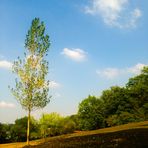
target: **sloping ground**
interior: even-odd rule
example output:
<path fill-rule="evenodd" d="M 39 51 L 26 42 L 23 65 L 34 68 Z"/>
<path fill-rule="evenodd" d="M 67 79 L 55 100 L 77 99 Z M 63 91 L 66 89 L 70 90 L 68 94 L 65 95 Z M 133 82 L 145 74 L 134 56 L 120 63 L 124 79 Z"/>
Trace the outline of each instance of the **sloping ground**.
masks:
<path fill-rule="evenodd" d="M 70 148 L 68 147 L 75 148 L 117 148 L 148 148 L 148 121 L 144 121 L 146 122 L 132 123 L 123 125 L 109 128 L 106 128 L 98 130 L 83 132 L 77 132 L 77 133 L 60 136 L 49 138 L 46 139 L 46 141 L 42 140 L 38 140 L 34 141 L 31 142 L 31 148 Z M 0 147 L 7 148 L 23 147 L 26 148 L 25 143 L 12 143 L 14 144 L 0 145 Z"/>

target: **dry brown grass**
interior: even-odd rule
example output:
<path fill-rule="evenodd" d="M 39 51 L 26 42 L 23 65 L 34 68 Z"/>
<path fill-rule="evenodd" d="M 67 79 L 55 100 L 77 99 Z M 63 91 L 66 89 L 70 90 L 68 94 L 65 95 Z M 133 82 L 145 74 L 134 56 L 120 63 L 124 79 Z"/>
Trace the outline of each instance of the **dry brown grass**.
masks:
<path fill-rule="evenodd" d="M 58 146 L 59 147 L 67 147 L 76 144 L 79 148 L 79 143 L 84 144 L 82 143 L 89 145 L 89 143 L 93 142 L 94 145 L 98 143 L 102 143 L 99 140 L 100 137 L 101 139 L 100 139 L 101 141 L 108 140 L 106 141 L 110 140 L 115 143 L 124 142 L 124 138 L 122 135 L 122 138 L 119 136 L 121 132 L 121 135 L 127 134 L 126 135 L 133 133 L 132 134 L 136 131 L 137 132 L 145 131 L 144 130 L 144 129 L 148 130 L 148 121 L 143 121 L 145 122 L 131 123 L 127 124 L 113 127 L 90 131 L 77 131 L 76 133 L 59 136 L 46 138 L 46 142 L 45 139 L 35 140 L 30 142 L 31 147 L 49 147 L 49 145 L 54 147 Z M 25 146 L 27 144 L 24 142 L 16 143 L 4 144 L 0 144 L 0 148 L 21 148 Z M 84 142 L 87 141 L 87 143 Z M 112 137 L 113 139 L 110 138 Z M 147 132 L 146 134 L 148 134 Z M 102 135 L 102 138 L 101 137 Z M 97 140 L 94 140 L 95 139 Z"/>
<path fill-rule="evenodd" d="M 4 144 L 0 144 L 0 148 L 21 148 L 25 146 L 26 146 L 26 142 L 18 142 L 16 143 L 12 143 Z M 37 145 L 43 142 L 43 140 L 33 140 L 35 141 L 30 141 L 30 145 Z"/>

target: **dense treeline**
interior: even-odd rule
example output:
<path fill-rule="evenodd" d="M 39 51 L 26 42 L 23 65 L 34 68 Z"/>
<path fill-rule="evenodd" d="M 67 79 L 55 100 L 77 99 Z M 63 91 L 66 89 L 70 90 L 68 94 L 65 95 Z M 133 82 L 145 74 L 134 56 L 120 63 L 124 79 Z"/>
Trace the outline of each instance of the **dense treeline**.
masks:
<path fill-rule="evenodd" d="M 78 114 L 64 117 L 57 113 L 43 114 L 38 121 L 31 117 L 30 134 L 30 139 L 44 138 L 48 136 L 54 136 L 73 132 L 77 130 L 92 130 L 110 126 L 119 125 L 131 122 L 135 122 L 148 120 L 148 66 L 144 67 L 140 75 L 130 78 L 125 87 L 114 86 L 107 90 L 103 91 L 101 97 L 89 96 L 79 104 Z M 0 143 L 12 142 L 17 141 L 26 141 L 27 117 L 25 117 L 16 120 L 14 124 L 4 124 L 0 123 Z"/>
<path fill-rule="evenodd" d="M 1 122 L 0 127 L 0 143 L 11 142 L 22 141 L 26 141 L 26 137 L 27 133 L 26 131 L 27 127 L 27 122 L 28 118 L 26 117 L 22 117 L 24 118 L 17 119 L 14 124 L 2 124 Z M 31 134 L 31 139 L 36 139 L 38 135 L 37 132 L 38 134 L 38 124 L 36 120 L 32 117 L 31 120 L 30 128 Z"/>
<path fill-rule="evenodd" d="M 35 120 L 32 116 L 31 118 L 30 127 L 30 139 L 32 140 L 42 138 L 44 138 L 48 136 L 54 136 L 63 134 L 70 133 L 74 132 L 76 126 L 76 122 L 72 119 L 72 115 L 71 117 L 63 117 L 61 116 L 57 113 L 51 113 L 49 114 L 43 114 L 39 120 L 40 121 Z M 24 118 L 17 119 L 14 124 L 4 124 L 0 123 L 0 143 L 4 143 L 22 141 L 26 141 L 26 137 L 27 131 L 26 132 L 27 126 L 27 117 L 22 117 Z"/>
<path fill-rule="evenodd" d="M 79 108 L 78 113 L 80 129 L 83 130 L 91 130 L 103 127 L 125 124 L 125 123 L 143 121 L 148 120 L 148 66 L 143 68 L 140 75 L 134 77 L 129 79 L 129 80 L 125 87 L 114 86 L 107 90 L 103 91 L 102 95 L 99 97 L 89 96 L 79 104 Z"/>

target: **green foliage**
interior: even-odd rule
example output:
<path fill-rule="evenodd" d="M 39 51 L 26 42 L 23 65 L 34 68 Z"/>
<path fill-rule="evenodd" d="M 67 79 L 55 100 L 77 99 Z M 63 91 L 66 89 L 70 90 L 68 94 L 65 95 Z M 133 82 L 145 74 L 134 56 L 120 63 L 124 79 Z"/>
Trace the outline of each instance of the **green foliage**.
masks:
<path fill-rule="evenodd" d="M 25 44 L 25 48 L 28 49 L 31 54 L 34 55 L 42 57 L 48 52 L 48 49 L 50 45 L 49 36 L 47 35 L 45 35 L 45 26 L 43 22 L 40 22 L 39 18 L 35 18 L 32 22 L 32 24 L 30 30 L 29 30 L 27 35 L 26 37 Z"/>
<path fill-rule="evenodd" d="M 114 125 L 118 125 L 127 123 L 131 122 L 142 121 L 148 120 L 148 111 L 147 113 L 148 107 L 147 103 L 148 101 L 148 67 L 144 67 L 140 74 L 139 75 L 129 79 L 128 83 L 127 83 L 125 88 L 115 87 L 111 87 L 111 89 L 109 90 L 104 91 L 101 97 L 104 101 L 105 110 L 106 120 L 108 125 L 110 126 Z"/>
<path fill-rule="evenodd" d="M 76 129 L 76 125 L 75 121 L 70 117 L 72 116 L 68 117 L 63 117 L 58 114 L 58 113 L 52 112 L 54 113 L 47 114 L 43 114 L 40 119 L 39 124 L 40 122 L 40 132 L 42 137 L 53 136 L 69 133 L 71 133 Z"/>
<path fill-rule="evenodd" d="M 69 118 L 71 117 L 66 117 L 62 119 L 60 123 L 60 127 L 59 125 L 60 129 L 60 134 L 62 134 L 73 133 L 76 128 L 76 123 L 71 119 Z"/>
<path fill-rule="evenodd" d="M 32 21 L 32 25 L 26 37 L 25 46 L 28 50 L 27 55 L 25 52 L 25 59 L 23 60 L 18 57 L 18 60 L 14 62 L 13 67 L 13 72 L 17 74 L 18 78 L 17 80 L 16 78 L 16 88 L 12 90 L 13 94 L 20 103 L 25 110 L 29 110 L 32 111 L 33 109 L 46 107 L 45 106 L 49 101 L 48 93 L 49 89 L 48 84 L 49 86 L 49 81 L 46 81 L 46 76 L 48 72 L 48 63 L 44 58 L 46 55 L 46 53 L 50 44 L 48 35 L 44 35 L 45 29 L 43 22 L 40 23 L 40 19 L 36 18 Z"/>
<path fill-rule="evenodd" d="M 145 66 L 140 75 L 134 77 L 129 79 L 129 81 L 126 86 L 126 87 L 128 91 L 128 95 L 132 105 L 133 111 L 133 113 L 136 113 L 139 117 L 143 118 L 140 120 L 147 120 L 148 118 L 147 110 L 148 96 L 148 84 L 147 86 L 148 82 L 148 65 L 146 68 Z"/>
<path fill-rule="evenodd" d="M 11 131 L 11 137 L 13 140 L 14 141 L 26 141 L 27 127 L 27 122 L 28 118 L 26 117 L 25 117 L 15 120 L 15 124 L 12 126 Z M 30 139 L 35 139 L 39 138 L 38 132 L 39 132 L 38 124 L 36 120 L 32 117 L 31 116 L 30 129 L 30 135 L 31 133 Z"/>
<path fill-rule="evenodd" d="M 35 18 L 32 22 L 31 28 L 30 28 L 26 37 L 25 44 L 25 49 L 26 47 L 27 51 L 25 54 L 25 58 L 23 59 L 22 60 L 19 56 L 17 61 L 14 61 L 13 68 L 13 72 L 17 74 L 18 78 L 17 80 L 16 78 L 16 84 L 15 88 L 12 88 L 12 92 L 13 94 L 21 105 L 27 112 L 28 110 L 28 118 L 27 139 L 27 143 L 29 146 L 29 140 L 30 134 L 29 130 L 30 120 L 30 114 L 32 110 L 45 107 L 50 100 L 50 97 L 48 96 L 49 86 L 49 81 L 46 81 L 46 76 L 48 73 L 48 63 L 46 59 L 45 58 L 47 55 L 48 49 L 50 45 L 49 39 L 49 35 L 45 35 L 45 27 L 43 22 L 40 22 L 39 18 Z"/>
<path fill-rule="evenodd" d="M 79 105 L 78 115 L 79 117 L 79 123 L 80 129 L 85 130 L 91 130 L 103 127 L 104 126 L 103 121 L 104 121 L 103 112 L 103 105 L 101 100 L 93 96 L 88 96 L 88 98 L 84 99 Z"/>
<path fill-rule="evenodd" d="M 107 90 L 103 91 L 103 92 L 99 99 L 93 96 L 90 96 L 82 101 L 79 106 L 78 114 L 79 116 L 79 121 L 80 129 L 83 130 L 90 130 L 99 128 L 104 126 L 110 126 L 119 125 L 131 122 L 142 121 L 148 120 L 148 70 L 148 66 L 146 67 L 144 67 L 144 68 L 139 75 L 129 79 L 129 80 L 125 87 L 114 86 Z"/>
<path fill-rule="evenodd" d="M 124 124 L 131 122 L 135 122 L 138 121 L 138 117 L 137 119 L 136 115 L 132 114 L 128 112 L 121 112 L 120 114 L 116 114 L 109 116 L 106 120 L 108 126 L 112 126 Z"/>
<path fill-rule="evenodd" d="M 58 113 L 54 112 L 53 113 L 47 114 L 43 114 L 40 119 L 39 124 L 40 122 L 40 130 L 41 136 L 45 138 L 45 137 L 53 135 L 57 135 L 59 131 L 59 123 L 62 119 L 62 118 Z"/>
<path fill-rule="evenodd" d="M 123 111 L 128 111 L 130 107 L 130 104 L 128 99 L 127 98 L 126 91 L 125 89 L 118 86 L 113 86 L 115 87 L 111 87 L 110 89 L 103 91 L 102 95 L 101 95 L 100 99 L 103 100 L 104 104 L 104 112 L 106 116 L 107 117 L 113 114 L 118 114 Z"/>
<path fill-rule="evenodd" d="M 10 141 L 12 141 L 11 138 L 11 126 L 13 125 L 9 124 L 4 124 L 0 123 L 0 143 L 12 142 Z"/>
<path fill-rule="evenodd" d="M 14 124 L 4 124 L 0 123 L 0 143 L 4 143 L 20 141 L 24 141 L 26 140 L 26 136 L 27 132 L 26 133 L 27 127 L 27 122 L 28 118 L 27 117 L 23 117 L 23 118 L 16 119 Z M 31 134 L 30 138 L 31 140 L 40 138 L 39 131 L 39 125 L 37 121 L 32 117 L 31 116 L 30 129 L 30 134 Z"/>
<path fill-rule="evenodd" d="M 73 114 L 75 115 L 68 116 L 67 118 L 75 123 L 75 129 L 73 130 L 80 130 L 79 123 L 79 115 L 77 114 Z"/>

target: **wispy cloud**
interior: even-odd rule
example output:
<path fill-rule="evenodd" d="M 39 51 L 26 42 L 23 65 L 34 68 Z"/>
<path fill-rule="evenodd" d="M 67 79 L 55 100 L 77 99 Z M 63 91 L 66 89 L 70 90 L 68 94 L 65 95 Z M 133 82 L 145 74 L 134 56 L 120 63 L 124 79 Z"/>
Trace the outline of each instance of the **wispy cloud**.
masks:
<path fill-rule="evenodd" d="M 0 62 L 0 68 L 9 69 L 13 68 L 12 67 L 12 63 L 8 61 L 4 60 L 3 60 L 1 61 Z"/>
<path fill-rule="evenodd" d="M 99 76 L 104 77 L 108 79 L 113 79 L 118 77 L 122 75 L 133 74 L 135 75 L 140 74 L 140 73 L 144 66 L 148 66 L 145 64 L 139 63 L 135 65 L 135 66 L 127 68 L 120 69 L 116 68 L 106 68 L 102 70 L 97 70 L 96 72 Z"/>
<path fill-rule="evenodd" d="M 91 0 L 90 5 L 85 7 L 85 13 L 87 13 L 95 16 L 99 16 L 103 19 L 104 23 L 108 25 L 113 27 L 124 28 L 133 28 L 137 26 L 137 23 L 139 19 L 142 15 L 142 13 L 140 9 L 138 8 L 131 8 L 130 5 L 130 1 L 128 0 Z"/>
<path fill-rule="evenodd" d="M 120 70 L 119 70 L 115 68 L 106 68 L 102 70 L 98 70 L 96 71 L 98 75 L 102 77 L 106 77 L 108 79 L 112 79 L 116 77 L 120 74 Z"/>
<path fill-rule="evenodd" d="M 78 62 L 84 61 L 86 58 L 87 54 L 84 50 L 80 49 L 79 48 L 75 49 L 64 48 L 62 52 L 60 53 L 71 59 Z"/>
<path fill-rule="evenodd" d="M 12 103 L 9 103 L 4 101 L 0 101 L 0 108 L 14 108 L 16 106 Z"/>
<path fill-rule="evenodd" d="M 57 83 L 59 82 L 51 81 L 49 84 L 49 88 L 55 89 L 61 87 L 61 84 Z"/>
<path fill-rule="evenodd" d="M 134 66 L 127 69 L 128 74 L 129 73 L 136 74 L 140 74 L 140 73 L 144 66 L 148 66 L 148 65 L 140 63 L 139 63 Z"/>

